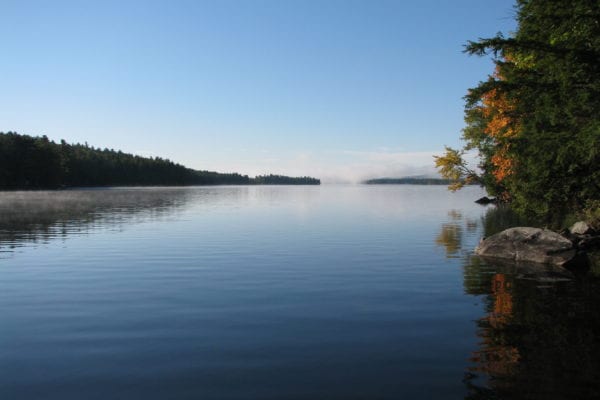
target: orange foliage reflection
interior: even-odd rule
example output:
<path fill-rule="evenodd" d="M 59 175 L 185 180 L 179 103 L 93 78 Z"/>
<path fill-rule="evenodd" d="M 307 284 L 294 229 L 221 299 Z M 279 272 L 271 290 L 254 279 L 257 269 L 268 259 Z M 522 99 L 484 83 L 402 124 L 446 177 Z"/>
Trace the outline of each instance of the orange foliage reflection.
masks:
<path fill-rule="evenodd" d="M 492 296 L 494 296 L 494 303 L 493 311 L 488 318 L 491 326 L 495 328 L 500 328 L 508 323 L 512 317 L 513 307 L 512 295 L 510 291 L 511 287 L 511 283 L 506 280 L 506 276 L 503 274 L 495 274 L 492 280 Z"/>
<path fill-rule="evenodd" d="M 516 347 L 507 345 L 498 340 L 497 332 L 503 328 L 509 323 L 513 316 L 513 302 L 511 290 L 511 283 L 504 274 L 495 274 L 491 283 L 491 295 L 493 299 L 493 307 L 491 313 L 482 321 L 488 323 L 489 327 L 482 332 L 483 341 L 481 350 L 473 353 L 471 360 L 478 365 L 471 370 L 484 372 L 487 374 L 497 377 L 509 376 L 515 373 L 520 359 L 519 351 Z M 493 337 L 490 333 L 490 330 L 497 331 Z"/>

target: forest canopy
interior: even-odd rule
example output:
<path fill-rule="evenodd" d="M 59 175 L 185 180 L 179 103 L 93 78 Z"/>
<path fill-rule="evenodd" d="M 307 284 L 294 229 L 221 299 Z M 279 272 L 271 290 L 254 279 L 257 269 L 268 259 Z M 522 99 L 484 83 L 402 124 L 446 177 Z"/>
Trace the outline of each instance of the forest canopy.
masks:
<path fill-rule="evenodd" d="M 436 164 L 442 176 L 453 181 L 451 189 L 458 189 L 467 182 L 478 182 L 485 186 L 488 192 L 511 204 L 522 213 L 542 216 L 579 210 L 600 199 L 600 3 L 596 0 L 517 0 L 516 7 L 517 31 L 508 36 L 498 33 L 495 37 L 469 42 L 464 52 L 476 56 L 492 55 L 496 69 L 465 96 L 465 126 L 462 137 L 466 145 L 461 149 L 446 148 L 446 154 L 435 158 Z M 464 152 L 476 150 L 481 158 L 478 170 L 470 169 L 464 161 Z"/>
<path fill-rule="evenodd" d="M 9 132 L 5 133 L 0 132 L 0 189 L 30 189 L 95 186 L 148 186 L 254 184 L 320 184 L 319 179 L 304 177 L 299 178 L 272 176 L 252 178 L 236 173 L 221 173 L 209 171 L 198 171 L 159 157 L 143 157 L 110 149 L 93 148 L 87 144 L 69 144 L 62 140 L 59 144 L 49 140 L 46 136 L 36 137 Z"/>

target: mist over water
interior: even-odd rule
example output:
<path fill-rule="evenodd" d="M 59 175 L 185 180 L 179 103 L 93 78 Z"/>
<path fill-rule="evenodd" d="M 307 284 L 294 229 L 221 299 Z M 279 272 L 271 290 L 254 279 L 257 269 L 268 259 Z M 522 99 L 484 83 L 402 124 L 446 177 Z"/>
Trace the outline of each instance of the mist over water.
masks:
<path fill-rule="evenodd" d="M 443 187 L 398 185 L 394 186 L 323 185 L 319 186 L 265 186 L 107 189 L 0 193 L 0 398 L 55 399 L 143 398 L 148 399 L 326 399 L 520 398 L 583 398 L 598 392 L 598 318 L 593 308 L 599 297 L 593 283 L 524 280 L 511 268 L 486 264 L 472 256 L 472 249 L 496 219 L 492 210 L 472 203 L 484 193 L 474 186 L 452 195 Z M 579 364 L 588 373 L 576 375 Z"/>

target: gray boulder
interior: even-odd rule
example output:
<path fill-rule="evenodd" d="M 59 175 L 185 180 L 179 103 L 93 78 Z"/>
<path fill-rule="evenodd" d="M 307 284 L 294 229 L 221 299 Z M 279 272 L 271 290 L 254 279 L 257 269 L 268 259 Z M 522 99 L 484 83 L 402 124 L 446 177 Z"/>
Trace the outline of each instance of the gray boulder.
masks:
<path fill-rule="evenodd" d="M 521 262 L 554 265 L 555 266 L 567 266 L 576 260 L 577 250 L 570 240 L 553 231 L 538 228 L 524 227 L 518 227 L 505 230 L 488 238 L 482 240 L 475 250 L 475 254 L 485 257 L 509 260 L 516 262 Z"/>
<path fill-rule="evenodd" d="M 569 230 L 572 234 L 581 235 L 591 234 L 595 232 L 594 231 L 587 223 L 583 221 L 579 221 L 572 225 L 570 229 Z"/>

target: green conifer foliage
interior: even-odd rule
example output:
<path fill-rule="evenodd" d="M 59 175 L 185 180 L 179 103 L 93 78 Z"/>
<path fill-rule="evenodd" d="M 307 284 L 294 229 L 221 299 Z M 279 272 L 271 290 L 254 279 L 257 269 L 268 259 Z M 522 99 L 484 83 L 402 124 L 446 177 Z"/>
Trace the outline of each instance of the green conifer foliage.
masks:
<path fill-rule="evenodd" d="M 498 36 L 467 43 L 466 52 L 475 55 L 493 55 L 497 70 L 467 94 L 465 115 L 466 127 L 463 132 L 466 149 L 477 149 L 481 158 L 481 180 L 490 192 L 503 195 L 517 210 L 542 216 L 581 209 L 589 200 L 600 199 L 600 3 L 596 0 L 519 0 L 516 5 L 518 29 L 511 37 Z"/>

